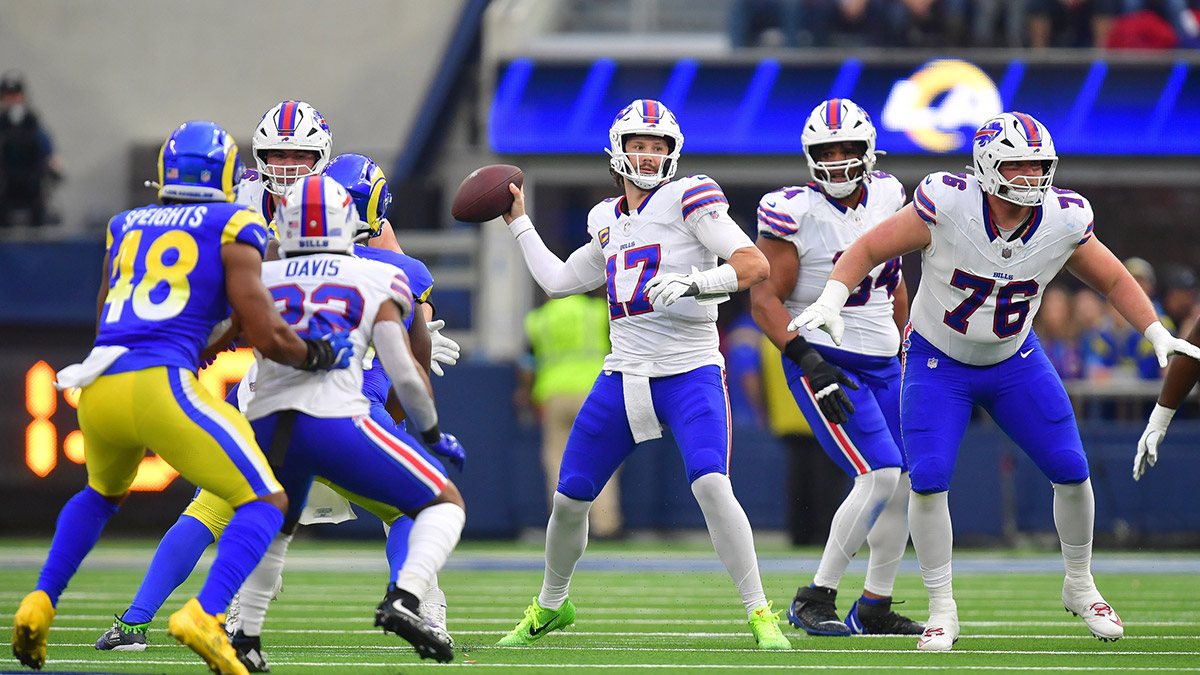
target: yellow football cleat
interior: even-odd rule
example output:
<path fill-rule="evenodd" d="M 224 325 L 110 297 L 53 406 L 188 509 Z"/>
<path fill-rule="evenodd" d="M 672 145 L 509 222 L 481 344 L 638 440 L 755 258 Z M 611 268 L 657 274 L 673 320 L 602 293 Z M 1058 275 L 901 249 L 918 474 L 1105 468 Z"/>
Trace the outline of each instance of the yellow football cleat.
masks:
<path fill-rule="evenodd" d="M 230 644 L 221 623 L 221 618 L 205 612 L 195 597 L 186 602 L 184 607 L 169 617 L 168 634 L 187 646 L 203 658 L 211 670 L 222 675 L 249 675 L 248 670 L 238 659 L 235 651 Z"/>
<path fill-rule="evenodd" d="M 45 591 L 37 590 L 27 595 L 22 601 L 14 617 L 12 644 L 13 655 L 24 665 L 39 670 L 47 659 L 47 643 L 48 633 L 56 611 Z"/>

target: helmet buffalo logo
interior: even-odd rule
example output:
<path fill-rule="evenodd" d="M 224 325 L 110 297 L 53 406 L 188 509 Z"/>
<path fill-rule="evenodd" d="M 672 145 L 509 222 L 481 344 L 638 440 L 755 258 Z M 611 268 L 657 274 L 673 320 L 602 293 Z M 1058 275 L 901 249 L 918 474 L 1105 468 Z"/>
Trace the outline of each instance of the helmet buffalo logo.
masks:
<path fill-rule="evenodd" d="M 616 116 L 614 120 L 614 124 L 621 120 L 629 114 L 632 110 L 633 106 L 631 104 L 622 109 Z"/>
<path fill-rule="evenodd" d="M 997 120 L 986 124 L 977 131 L 974 136 L 974 143 L 980 147 L 982 147 L 992 140 L 1003 131 L 1003 126 L 1001 121 Z"/>

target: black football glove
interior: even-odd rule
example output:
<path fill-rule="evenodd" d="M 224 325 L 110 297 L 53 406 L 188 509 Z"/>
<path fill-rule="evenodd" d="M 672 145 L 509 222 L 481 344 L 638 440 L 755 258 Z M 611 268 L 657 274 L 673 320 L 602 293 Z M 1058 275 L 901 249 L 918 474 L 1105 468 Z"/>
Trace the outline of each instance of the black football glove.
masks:
<path fill-rule="evenodd" d="M 848 414 L 854 413 L 854 406 L 842 387 L 858 390 L 859 386 L 838 367 L 826 361 L 815 348 L 808 344 L 804 337 L 798 336 L 788 342 L 785 346 L 784 354 L 799 366 L 814 393 L 823 416 L 832 424 L 840 425 L 848 422 Z"/>

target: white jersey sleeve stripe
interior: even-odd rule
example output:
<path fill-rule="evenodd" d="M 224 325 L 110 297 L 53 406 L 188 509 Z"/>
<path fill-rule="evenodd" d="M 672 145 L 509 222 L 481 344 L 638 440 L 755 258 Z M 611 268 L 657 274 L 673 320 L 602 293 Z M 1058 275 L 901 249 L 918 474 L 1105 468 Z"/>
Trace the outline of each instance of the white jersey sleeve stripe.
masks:
<path fill-rule="evenodd" d="M 681 198 L 682 210 L 682 215 L 685 220 L 693 213 L 700 208 L 717 204 L 729 204 L 720 187 L 716 183 L 708 182 L 699 185 L 685 192 Z"/>
<path fill-rule="evenodd" d="M 1085 229 L 1084 235 L 1079 242 L 1080 246 L 1091 238 L 1093 233 L 1094 221 L 1091 222 L 1089 222 Z"/>
<path fill-rule="evenodd" d="M 773 230 L 782 235 L 790 235 L 797 233 L 797 226 L 793 218 L 784 214 L 772 211 L 764 207 L 760 206 L 757 212 L 759 222 L 768 226 Z"/>
<path fill-rule="evenodd" d="M 921 185 L 917 187 L 914 199 L 914 205 L 919 215 L 927 222 L 933 224 L 936 220 L 936 208 L 932 200 L 930 200 L 923 190 Z"/>

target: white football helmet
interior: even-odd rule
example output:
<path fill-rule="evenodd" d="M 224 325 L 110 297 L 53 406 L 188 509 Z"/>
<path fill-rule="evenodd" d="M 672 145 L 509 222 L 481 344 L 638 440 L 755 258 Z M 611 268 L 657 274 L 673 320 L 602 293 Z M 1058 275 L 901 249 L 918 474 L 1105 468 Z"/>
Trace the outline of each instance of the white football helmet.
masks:
<path fill-rule="evenodd" d="M 265 113 L 253 136 L 252 151 L 265 188 L 275 195 L 282 195 L 289 185 L 307 175 L 320 174 L 331 158 L 332 142 L 331 132 L 323 116 L 308 103 L 290 100 L 282 102 Z M 311 169 L 301 166 L 270 165 L 265 160 L 265 150 L 289 149 L 314 151 L 319 156 Z"/>
<path fill-rule="evenodd" d="M 609 131 L 610 147 L 605 150 L 610 156 L 610 169 L 642 190 L 651 190 L 665 181 L 671 180 L 677 171 L 679 158 L 684 139 L 674 114 L 661 102 L 650 99 L 640 99 L 634 101 L 618 113 Z M 637 156 L 625 152 L 625 137 L 636 135 L 658 136 L 665 139 L 668 145 L 668 153 L 655 174 L 641 174 L 637 167 Z"/>
<path fill-rule="evenodd" d="M 824 101 L 813 109 L 806 121 L 801 134 L 802 145 L 812 178 L 828 195 L 836 199 L 848 196 L 863 182 L 868 182 L 877 160 L 875 128 L 867 112 L 848 98 L 835 98 Z M 861 157 L 832 162 L 818 162 L 814 153 L 815 148 L 821 145 L 848 141 L 865 143 L 865 149 Z M 843 172 L 850 178 L 844 182 L 834 182 L 832 176 Z"/>
<path fill-rule="evenodd" d="M 275 219 L 279 230 L 281 254 L 285 257 L 313 253 L 352 253 L 359 221 L 354 209 L 353 200 L 347 191 L 334 179 L 323 175 L 305 176 L 291 185 L 283 196 Z"/>
<path fill-rule="evenodd" d="M 1048 130 L 1032 116 L 1021 112 L 1002 113 L 988 120 L 976 131 L 973 141 L 973 170 L 983 191 L 1022 206 L 1036 206 L 1041 204 L 1051 186 L 1058 159 Z M 1000 171 L 1000 164 L 1007 161 L 1024 161 L 1041 160 L 1043 169 L 1043 176 L 1016 176 L 1013 181 L 1006 181 Z"/>

